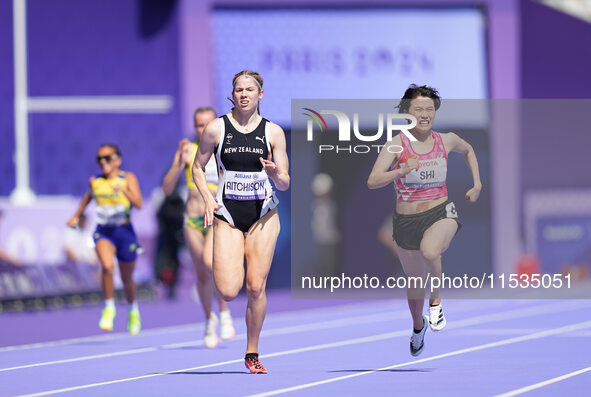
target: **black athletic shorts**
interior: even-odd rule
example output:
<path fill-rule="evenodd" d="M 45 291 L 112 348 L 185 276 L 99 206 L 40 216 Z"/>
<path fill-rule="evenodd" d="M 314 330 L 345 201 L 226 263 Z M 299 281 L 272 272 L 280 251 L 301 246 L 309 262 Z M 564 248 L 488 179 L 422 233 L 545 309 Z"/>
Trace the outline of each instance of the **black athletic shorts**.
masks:
<path fill-rule="evenodd" d="M 218 213 L 214 213 L 215 217 L 228 223 L 236 227 L 244 233 L 247 233 L 252 225 L 266 214 L 271 209 L 267 206 L 265 209 L 264 204 L 265 200 L 237 200 L 223 199 L 224 204 L 231 216 L 231 219 L 227 219 L 226 217 Z"/>
<path fill-rule="evenodd" d="M 399 214 L 394 211 L 393 218 L 393 238 L 399 247 L 409 250 L 419 250 L 421 241 L 424 233 L 430 226 L 439 220 L 448 218 L 453 219 L 458 223 L 458 228 L 456 232 L 460 230 L 461 224 L 458 220 L 458 218 L 454 203 L 449 200 L 439 205 L 421 213 L 407 215 Z"/>

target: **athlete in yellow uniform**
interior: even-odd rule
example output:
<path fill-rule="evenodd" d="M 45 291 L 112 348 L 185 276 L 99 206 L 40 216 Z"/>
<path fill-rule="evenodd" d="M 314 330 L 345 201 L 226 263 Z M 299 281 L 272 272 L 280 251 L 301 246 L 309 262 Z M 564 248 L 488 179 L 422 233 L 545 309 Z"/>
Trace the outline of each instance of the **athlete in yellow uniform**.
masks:
<path fill-rule="evenodd" d="M 90 201 L 94 198 L 97 205 L 96 213 L 97 221 L 97 226 L 93 236 L 96 246 L 97 254 L 102 267 L 102 282 L 105 299 L 105 304 L 98 327 L 109 332 L 113 329 L 113 322 L 116 312 L 114 302 L 114 286 L 113 281 L 114 257 L 117 257 L 126 298 L 129 304 L 128 323 L 128 331 L 132 334 L 138 334 L 141 328 L 141 322 L 137 302 L 135 298 L 136 288 L 132 276 L 135 265 L 138 245 L 135 233 L 130 221 L 130 211 L 132 207 L 142 208 L 142 197 L 137 179 L 133 173 L 120 171 L 121 155 L 119 148 L 112 144 L 106 144 L 99 147 L 97 158 L 97 162 L 103 173 L 95 177 L 91 177 L 89 181 L 90 189 L 84 196 L 78 209 L 75 214 L 68 222 L 68 226 L 73 227 L 78 226 L 79 218 Z"/>
<path fill-rule="evenodd" d="M 203 218 L 204 212 L 204 202 L 193 181 L 192 172 L 192 167 L 197 151 L 198 143 L 191 142 L 184 138 L 180 143 L 172 164 L 164 179 L 163 186 L 164 193 L 168 195 L 172 193 L 181 174 L 184 170 L 189 194 L 185 209 L 184 236 L 197 272 L 197 288 L 199 296 L 207 321 L 204 337 L 204 345 L 208 348 L 215 348 L 219 342 L 217 327 L 219 322 L 221 339 L 226 340 L 232 339 L 236 334 L 229 309 L 226 302 L 216 293 L 216 297 L 220 308 L 220 319 L 212 310 L 212 296 L 214 292 L 212 273 L 213 243 L 213 233 L 208 233 L 204 226 Z M 211 108 L 200 108 L 195 111 L 194 118 L 195 128 L 198 140 L 208 122 L 216 118 L 215 111 Z M 207 166 L 207 178 L 208 186 L 215 196 L 217 189 L 217 168 L 213 156 Z"/>

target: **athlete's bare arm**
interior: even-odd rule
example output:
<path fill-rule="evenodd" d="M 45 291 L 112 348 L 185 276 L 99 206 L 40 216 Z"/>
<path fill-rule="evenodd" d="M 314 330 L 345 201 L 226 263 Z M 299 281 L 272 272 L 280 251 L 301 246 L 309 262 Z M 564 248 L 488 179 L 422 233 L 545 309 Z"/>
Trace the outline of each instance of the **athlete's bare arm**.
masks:
<path fill-rule="evenodd" d="M 399 154 L 402 150 L 400 138 L 401 137 L 397 136 L 383 146 L 371 172 L 368 179 L 367 184 L 369 189 L 374 189 L 383 187 L 391 183 L 410 172 L 414 169 L 418 169 L 418 161 L 414 158 L 408 159 L 404 167 L 396 170 L 391 170 L 392 166 L 399 160 Z"/>
<path fill-rule="evenodd" d="M 164 178 L 163 183 L 163 191 L 165 195 L 169 195 L 173 192 L 180 175 L 188 164 L 188 160 L 185 149 L 185 145 L 191 143 L 186 139 L 184 139 L 179 142 L 179 147 L 175 153 L 173 161 L 167 173 Z"/>
<path fill-rule="evenodd" d="M 444 146 L 451 152 L 456 152 L 462 154 L 469 168 L 473 178 L 473 187 L 469 189 L 465 196 L 466 200 L 473 203 L 477 201 L 479 197 L 482 188 L 482 184 L 480 178 L 478 162 L 472 146 L 467 142 L 451 131 L 450 133 L 442 134 L 445 138 Z"/>
<path fill-rule="evenodd" d="M 84 211 L 86 207 L 92 199 L 91 191 L 87 191 L 84 195 L 78 208 L 73 217 L 68 220 L 67 224 L 69 227 L 76 228 L 79 223 L 79 218 Z M 89 179 L 89 190 L 91 185 L 95 178 L 94 176 Z"/>
<path fill-rule="evenodd" d="M 143 205 L 143 201 L 140 188 L 139 183 L 136 176 L 131 172 L 125 172 L 125 179 L 128 185 L 124 188 L 120 185 L 115 185 L 114 190 L 122 192 L 129 200 L 132 205 L 137 208 L 141 209 Z"/>
<path fill-rule="evenodd" d="M 284 131 L 277 125 L 273 123 L 270 123 L 269 134 L 270 143 L 272 150 L 272 157 L 270 152 L 268 159 L 259 158 L 268 176 L 274 183 L 277 189 L 283 191 L 287 190 L 290 184 L 289 167 L 289 162 L 286 150 L 286 143 Z"/>
<path fill-rule="evenodd" d="M 219 142 L 221 127 L 220 123 L 221 119 L 218 118 L 211 121 L 205 128 L 201 137 L 197 153 L 192 168 L 193 180 L 205 203 L 205 207 L 204 222 L 206 227 L 213 225 L 213 213 L 219 208 L 210 190 L 207 185 L 205 168 L 216 147 Z"/>

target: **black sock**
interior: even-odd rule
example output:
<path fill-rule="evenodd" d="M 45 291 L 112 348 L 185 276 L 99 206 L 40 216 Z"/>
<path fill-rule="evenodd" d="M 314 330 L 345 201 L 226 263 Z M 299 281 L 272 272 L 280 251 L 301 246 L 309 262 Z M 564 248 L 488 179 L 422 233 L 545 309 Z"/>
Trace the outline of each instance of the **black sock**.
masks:
<path fill-rule="evenodd" d="M 415 334 L 417 334 L 421 332 L 422 330 L 422 328 L 418 330 L 413 328 L 413 330 Z M 423 318 L 423 329 L 425 326 L 425 321 Z"/>
<path fill-rule="evenodd" d="M 430 308 L 431 307 L 439 306 L 441 304 L 430 304 Z"/>
<path fill-rule="evenodd" d="M 245 355 L 245 359 L 258 359 L 258 353 L 248 353 Z"/>

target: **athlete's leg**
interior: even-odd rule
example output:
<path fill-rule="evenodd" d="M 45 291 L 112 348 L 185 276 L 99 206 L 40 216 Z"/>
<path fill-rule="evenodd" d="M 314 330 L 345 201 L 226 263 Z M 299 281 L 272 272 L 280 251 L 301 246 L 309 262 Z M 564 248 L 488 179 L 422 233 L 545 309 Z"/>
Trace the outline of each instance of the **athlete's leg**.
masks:
<path fill-rule="evenodd" d="M 100 238 L 96 243 L 96 249 L 99 260 L 101 264 L 102 271 L 102 275 L 101 275 L 103 291 L 105 299 L 112 299 L 114 296 L 114 285 L 113 281 L 114 263 L 114 259 L 116 251 L 116 247 L 106 238 Z"/>
<path fill-rule="evenodd" d="M 205 314 L 206 318 L 210 317 L 212 306 L 212 301 L 213 287 L 211 267 L 207 268 L 204 262 L 204 238 L 203 233 L 199 230 L 187 225 L 186 224 L 183 228 L 186 244 L 195 267 L 197 278 L 197 289 L 201 304 Z"/>
<path fill-rule="evenodd" d="M 441 259 L 442 255 L 448 248 L 458 228 L 457 222 L 453 219 L 448 218 L 439 220 L 430 226 L 425 232 L 421 241 L 420 251 L 427 270 L 433 277 L 441 277 L 442 273 L 442 264 Z M 439 287 L 432 290 L 430 297 L 430 305 L 438 305 L 441 301 Z"/>
<path fill-rule="evenodd" d="M 398 246 L 398 254 L 404 271 L 407 277 L 407 299 L 413 322 L 413 327 L 417 330 L 422 329 L 424 325 L 423 320 L 423 311 L 425 292 L 424 284 L 417 279 L 424 279 L 427 273 L 425 265 L 420 251 L 416 250 L 407 250 Z"/>
<path fill-rule="evenodd" d="M 101 314 L 101 317 L 99 321 L 99 328 L 106 331 L 111 331 L 113 328 L 113 323 L 116 312 L 114 300 L 114 284 L 113 280 L 114 264 L 114 257 L 116 252 L 116 248 L 107 238 L 102 238 L 96 241 L 96 247 L 97 255 L 101 264 L 101 275 L 103 290 L 105 301 L 105 306 Z"/>
<path fill-rule="evenodd" d="M 247 346 L 246 353 L 257 353 L 259 337 L 262 326 L 266 313 L 266 308 L 267 304 L 265 291 L 267 278 L 271 265 L 274 253 L 276 243 L 280 230 L 280 226 L 279 217 L 276 209 L 273 209 L 251 227 L 246 238 L 245 249 L 247 264 L 246 286 L 248 294 L 248 303 L 246 315 L 247 333 Z"/>
<path fill-rule="evenodd" d="M 211 282 L 210 284 L 219 306 L 219 314 L 220 336 L 222 340 L 229 340 L 234 338 L 236 334 L 235 328 L 227 302 L 222 297 L 218 290 L 213 285 L 213 274 L 212 270 L 213 254 L 213 231 L 209 230 L 204 237 L 203 261 L 204 267 L 208 272 Z"/>
<path fill-rule="evenodd" d="M 136 293 L 136 285 L 133 279 L 133 273 L 135 266 L 135 261 L 126 262 L 122 261 L 119 261 L 119 267 L 121 279 L 124 287 L 124 291 L 127 302 L 131 304 L 135 301 Z"/>
<path fill-rule="evenodd" d="M 128 320 L 127 328 L 130 333 L 135 335 L 139 333 L 141 329 L 141 322 L 139 310 L 136 298 L 136 285 L 133 279 L 133 273 L 135 266 L 135 260 L 131 261 L 127 261 L 119 260 L 119 266 L 121 278 L 124 288 L 126 299 L 129 305 Z"/>
<path fill-rule="evenodd" d="M 211 229 L 204 235 L 204 242 L 202 258 L 202 262 L 210 275 L 210 279 L 213 280 L 212 266 L 213 262 L 213 233 Z M 228 306 L 226 302 L 222 298 L 218 291 L 214 288 L 212 283 L 212 289 L 215 296 L 218 302 L 219 306 L 221 312 L 228 310 Z"/>
<path fill-rule="evenodd" d="M 236 297 L 241 289 L 244 282 L 244 249 L 245 241 L 243 232 L 228 223 L 217 218 L 214 218 L 213 233 L 213 262 L 212 267 L 215 286 L 221 297 L 226 301 L 231 301 Z"/>

